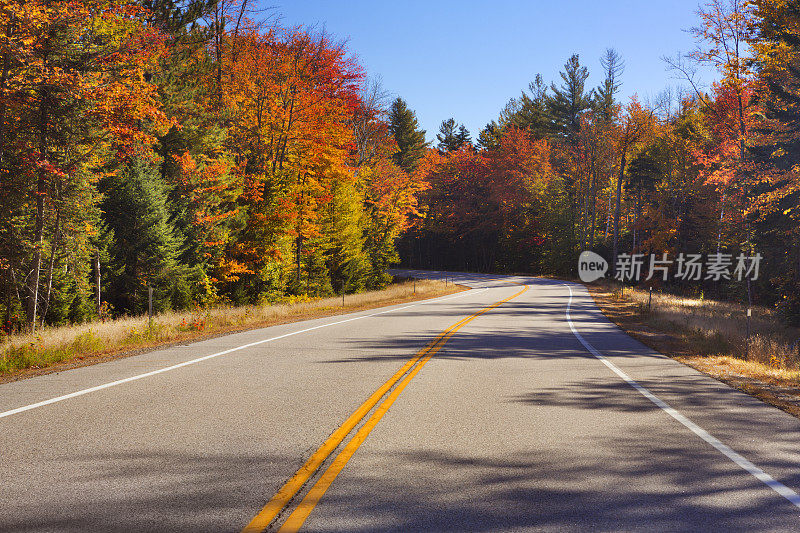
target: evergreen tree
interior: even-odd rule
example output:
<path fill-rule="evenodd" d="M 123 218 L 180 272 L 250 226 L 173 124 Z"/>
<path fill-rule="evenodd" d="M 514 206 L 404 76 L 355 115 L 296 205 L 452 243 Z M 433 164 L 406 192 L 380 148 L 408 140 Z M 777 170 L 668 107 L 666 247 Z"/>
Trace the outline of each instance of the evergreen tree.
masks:
<path fill-rule="evenodd" d="M 142 313 L 147 311 L 147 285 L 154 287 L 154 306 L 161 311 L 172 305 L 176 289 L 185 283 L 184 275 L 176 261 L 179 245 L 168 214 L 166 188 L 159 176 L 157 166 L 138 158 L 104 183 L 106 198 L 102 206 L 108 226 L 114 233 L 114 244 L 111 251 L 111 260 L 113 272 L 110 284 L 110 301 L 117 311 L 132 313 Z"/>
<path fill-rule="evenodd" d="M 456 123 L 455 118 L 451 118 L 442 121 L 437 138 L 437 149 L 442 153 L 447 153 L 457 150 L 467 144 L 472 145 L 472 141 L 470 133 L 464 125 Z"/>
<path fill-rule="evenodd" d="M 547 104 L 547 88 L 544 83 L 541 75 L 537 74 L 534 81 L 529 84 L 529 94 L 524 92 L 518 100 L 515 100 L 516 110 L 509 118 L 510 124 L 521 129 L 527 130 L 533 139 L 540 139 L 548 136 L 551 123 L 551 119 Z"/>
<path fill-rule="evenodd" d="M 400 151 L 393 156 L 394 161 L 399 167 L 408 172 L 414 171 L 428 146 L 425 140 L 425 130 L 420 129 L 414 112 L 408 108 L 406 102 L 399 97 L 392 103 L 389 113 L 389 132 L 393 135 Z"/>
<path fill-rule="evenodd" d="M 472 146 L 472 141 L 471 136 L 469 132 L 466 127 L 462 124 L 460 125 L 456 134 L 456 142 L 459 148 L 463 146 L 468 145 Z"/>
<path fill-rule="evenodd" d="M 195 25 L 196 21 L 206 14 L 212 11 L 218 0 L 140 0 L 140 4 L 145 8 L 149 15 L 149 23 L 162 31 L 171 35 L 183 32 L 187 27 Z"/>
<path fill-rule="evenodd" d="M 605 73 L 605 78 L 602 84 L 595 91 L 594 107 L 600 112 L 606 121 L 611 121 L 613 114 L 613 110 L 616 102 L 615 97 L 622 85 L 620 78 L 624 70 L 624 62 L 618 52 L 612 48 L 608 48 L 600 61 Z"/>
<path fill-rule="evenodd" d="M 490 150 L 499 146 L 502 135 L 502 131 L 495 120 L 490 121 L 478 135 L 477 142 L 478 147 L 485 150 Z"/>
<path fill-rule="evenodd" d="M 441 153 L 445 153 L 457 150 L 460 147 L 457 130 L 457 124 L 453 118 L 449 118 L 449 119 L 442 121 L 436 138 L 437 140 L 437 148 Z"/>
<path fill-rule="evenodd" d="M 216 0 L 143 0 L 152 10 L 153 23 L 172 38 L 173 44 L 161 60 L 153 80 L 158 87 L 162 111 L 175 122 L 167 131 L 159 136 L 155 150 L 161 158 L 160 173 L 168 192 L 168 207 L 176 235 L 183 244 L 178 262 L 193 268 L 209 269 L 210 257 L 203 245 L 203 227 L 195 223 L 197 215 L 191 204 L 192 193 L 200 189 L 197 183 L 190 183 L 180 165 L 186 155 L 213 165 L 224 151 L 225 128 L 208 112 L 206 107 L 212 96 L 206 81 L 212 73 L 212 65 L 203 53 L 209 37 L 209 29 L 195 24 L 196 20 L 215 6 Z"/>
<path fill-rule="evenodd" d="M 564 82 L 561 87 L 551 84 L 552 95 L 547 97 L 547 106 L 549 114 L 552 118 L 552 125 L 556 135 L 571 139 L 580 129 L 580 114 L 591 107 L 593 96 L 593 91 L 587 94 L 585 90 L 585 84 L 589 74 L 588 69 L 580 65 L 578 54 L 573 54 L 564 65 L 565 70 L 559 74 Z"/>
<path fill-rule="evenodd" d="M 664 170 L 660 166 L 660 162 L 657 154 L 654 149 L 648 149 L 641 152 L 632 159 L 626 170 L 628 178 L 628 182 L 636 191 L 647 190 L 653 190 L 659 178 L 664 174 Z"/>

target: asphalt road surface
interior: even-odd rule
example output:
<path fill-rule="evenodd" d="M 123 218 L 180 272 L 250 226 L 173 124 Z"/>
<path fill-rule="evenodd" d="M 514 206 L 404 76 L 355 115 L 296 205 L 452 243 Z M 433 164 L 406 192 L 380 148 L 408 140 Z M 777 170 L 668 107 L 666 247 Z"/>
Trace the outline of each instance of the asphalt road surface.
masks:
<path fill-rule="evenodd" d="M 622 333 L 601 315 L 583 286 L 535 278 L 446 274 L 474 289 L 437 299 L 245 332 L 91 366 L 0 385 L 0 531 L 236 531 L 247 530 L 363 531 L 800 531 L 800 420 L 658 354 Z M 419 277 L 443 277 L 444 273 L 427 273 Z"/>

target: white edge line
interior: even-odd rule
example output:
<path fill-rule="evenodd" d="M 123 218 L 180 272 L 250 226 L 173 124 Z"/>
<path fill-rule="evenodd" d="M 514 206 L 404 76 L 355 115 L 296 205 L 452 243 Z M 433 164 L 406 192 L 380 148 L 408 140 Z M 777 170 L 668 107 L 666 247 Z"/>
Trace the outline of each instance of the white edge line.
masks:
<path fill-rule="evenodd" d="M 0 419 L 34 409 L 112 387 L 199 363 L 207 360 L 266 343 L 323 328 L 389 313 L 421 305 L 439 302 L 476 294 L 488 290 L 488 288 L 473 289 L 457 295 L 426 300 L 413 304 L 320 325 L 296 331 L 243 345 L 152 371 L 92 387 L 6 411 L 0 413 Z"/>
<path fill-rule="evenodd" d="M 629 385 L 640 393 L 657 406 L 694 433 L 744 470 L 763 483 L 800 509 L 800 495 L 796 492 L 778 481 L 761 469 L 679 412 L 634 380 L 600 353 L 583 338 L 577 330 L 571 319 L 570 312 L 573 296 L 572 288 L 565 284 L 569 291 L 569 298 L 566 310 L 566 317 L 571 331 L 580 342 L 589 352 Z"/>

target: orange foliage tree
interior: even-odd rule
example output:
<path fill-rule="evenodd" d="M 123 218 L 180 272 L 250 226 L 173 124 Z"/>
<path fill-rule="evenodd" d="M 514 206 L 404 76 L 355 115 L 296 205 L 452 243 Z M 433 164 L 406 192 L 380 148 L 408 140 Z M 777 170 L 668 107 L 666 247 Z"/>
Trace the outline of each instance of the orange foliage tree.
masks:
<path fill-rule="evenodd" d="M 34 328 L 41 309 L 48 307 L 56 257 L 71 243 L 75 272 L 85 271 L 87 240 L 95 232 L 97 193 L 93 186 L 99 171 L 112 158 L 123 158 L 153 139 L 142 123 L 147 122 L 158 128 L 163 124 L 154 87 L 143 80 L 143 71 L 163 49 L 160 34 L 146 26 L 145 11 L 134 2 L 29 0 L 4 3 L 0 13 L 0 170 L 4 187 L 17 192 L 3 196 L 2 245 L 7 262 L 3 267 L 12 287 L 22 291 L 29 327 Z M 41 276 L 47 250 L 49 254 L 46 280 Z"/>

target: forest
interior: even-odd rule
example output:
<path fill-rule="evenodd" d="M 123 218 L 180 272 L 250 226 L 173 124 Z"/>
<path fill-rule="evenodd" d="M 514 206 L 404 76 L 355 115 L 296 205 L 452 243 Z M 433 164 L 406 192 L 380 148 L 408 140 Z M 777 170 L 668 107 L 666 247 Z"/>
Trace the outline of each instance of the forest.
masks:
<path fill-rule="evenodd" d="M 434 146 L 420 164 L 428 187 L 420 195 L 420 213 L 398 244 L 405 264 L 421 268 L 528 273 L 575 278 L 579 253 L 593 249 L 614 265 L 622 253 L 674 258 L 680 254 L 761 257 L 759 278 L 748 284 L 737 279 L 663 280 L 655 278 L 647 285 L 675 292 L 772 306 L 787 323 L 800 324 L 800 91 L 800 2 L 781 0 L 710 0 L 698 8 L 697 26 L 691 29 L 697 47 L 690 53 L 662 61 L 682 83 L 678 89 L 667 89 L 650 103 L 633 97 L 623 102 L 619 95 L 624 78 L 624 58 L 612 48 L 599 58 L 604 80 L 598 87 L 587 87 L 588 69 L 577 54 L 568 58 L 556 83 L 547 84 L 540 74 L 479 133 L 473 147 L 469 133 L 453 120 L 443 121 Z M 698 82 L 696 72 L 703 67 L 718 73 L 718 80 L 707 88 Z"/>
<path fill-rule="evenodd" d="M 294 295 L 326 295 L 383 287 L 390 278 L 385 269 L 398 258 L 394 242 L 416 210 L 416 199 L 425 182 L 396 161 L 397 146 L 390 132 L 382 95 L 343 46 L 326 33 L 254 22 L 253 9 L 245 0 L 190 0 L 34 1 L 4 2 L 0 12 L 2 73 L 0 77 L 0 278 L 5 331 L 147 313 L 152 289 L 154 311 L 210 306 L 266 303 Z"/>
<path fill-rule="evenodd" d="M 581 250 L 594 250 L 611 259 L 623 253 L 760 253 L 764 258 L 761 276 L 750 285 L 722 280 L 669 287 L 774 305 L 788 322 L 800 322 L 800 71 L 800 2 L 781 0 L 712 0 L 699 9 L 695 52 L 664 63 L 686 82 L 651 102 L 620 98 L 625 59 L 611 48 L 599 60 L 605 81 L 598 87 L 587 87 L 588 68 L 577 54 L 568 58 L 557 83 L 547 84 L 540 75 L 473 139 L 455 119 L 444 120 L 434 142 L 428 142 L 409 104 L 372 82 L 345 44 L 323 31 L 260 21 L 258 8 L 245 0 L 13 0 L 0 5 L 0 309 L 5 333 L 147 312 L 149 291 L 156 311 L 276 302 L 286 298 L 351 293 L 386 286 L 391 265 L 488 272 L 514 272 L 571 277 Z M 695 82 L 696 65 L 713 65 L 720 77 L 710 88 Z"/>

